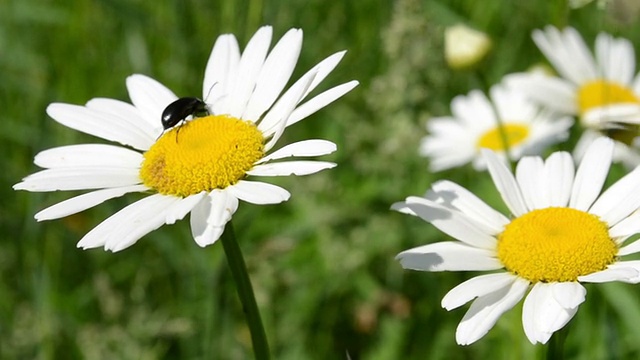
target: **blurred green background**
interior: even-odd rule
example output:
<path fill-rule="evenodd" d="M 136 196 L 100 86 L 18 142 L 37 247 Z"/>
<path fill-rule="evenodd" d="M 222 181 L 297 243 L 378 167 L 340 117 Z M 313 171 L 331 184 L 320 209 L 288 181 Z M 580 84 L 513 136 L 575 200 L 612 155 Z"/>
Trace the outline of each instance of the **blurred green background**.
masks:
<path fill-rule="evenodd" d="M 303 28 L 305 39 L 295 78 L 336 50 L 348 49 L 345 59 L 323 84 L 323 89 L 355 78 L 361 85 L 341 100 L 288 130 L 280 144 L 308 138 L 324 138 L 338 143 L 339 152 L 323 159 L 338 162 L 338 168 L 308 177 L 291 177 L 274 180 L 292 192 L 291 200 L 278 206 L 241 205 L 233 220 L 248 266 L 275 359 L 536 359 L 544 357 L 546 347 L 529 345 L 520 320 L 521 304 L 505 315 L 487 336 L 467 348 L 455 345 L 455 328 L 466 310 L 444 311 L 439 304 L 445 292 L 473 274 L 408 272 L 401 269 L 394 257 L 401 250 L 446 238 L 431 226 L 415 218 L 390 211 L 388 206 L 412 194 L 422 194 L 434 180 L 447 178 L 465 185 L 493 206 L 504 210 L 487 174 L 479 174 L 468 168 L 429 174 L 426 160 L 416 154 L 428 116 L 448 114 L 450 100 L 475 88 L 485 89 L 506 74 L 545 60 L 529 38 L 532 30 L 550 24 L 576 26 L 590 45 L 599 30 L 640 41 L 637 15 L 616 2 L 603 9 L 596 1 L 574 10 L 564 1 L 435 0 L 359 1 L 236 1 L 70 0 L 63 2 L 39 0 L 0 0 L 0 151 L 2 155 L 0 229 L 0 359 L 243 359 L 252 357 L 250 337 L 220 244 L 200 249 L 191 238 L 187 220 L 155 231 L 124 252 L 114 254 L 98 249 L 82 252 L 75 243 L 100 221 L 138 198 L 129 195 L 61 220 L 36 223 L 32 216 L 39 210 L 72 194 L 14 192 L 10 186 L 37 169 L 32 162 L 35 153 L 54 146 L 100 141 L 64 127 L 48 118 L 44 110 L 51 101 L 81 104 L 96 96 L 128 100 L 124 80 L 131 73 L 143 73 L 159 80 L 180 96 L 199 96 L 204 68 L 215 38 L 222 33 L 234 32 L 242 47 L 260 25 L 272 24 L 275 40 L 292 27 Z M 634 359 L 640 357 L 640 287 L 620 284 L 588 285 L 587 300 L 571 323 L 565 350 L 568 359 Z M 487 59 L 473 71 L 451 71 L 443 59 L 443 28 L 461 22 L 489 34 L 495 46 Z"/>

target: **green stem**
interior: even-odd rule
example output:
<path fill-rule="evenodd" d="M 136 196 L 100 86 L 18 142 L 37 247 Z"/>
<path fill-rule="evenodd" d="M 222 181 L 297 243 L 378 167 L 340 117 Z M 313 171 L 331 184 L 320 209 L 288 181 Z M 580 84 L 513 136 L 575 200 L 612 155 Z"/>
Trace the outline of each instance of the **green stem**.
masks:
<path fill-rule="evenodd" d="M 485 76 L 481 71 L 476 71 L 476 75 L 478 80 L 482 85 L 485 93 L 488 99 L 494 113 L 496 117 L 496 123 L 499 133 L 500 139 L 502 143 L 505 155 L 510 168 L 513 170 L 514 168 L 515 161 L 511 153 L 511 150 L 509 144 L 509 140 L 505 126 L 504 119 L 501 119 L 498 111 L 496 105 L 491 98 L 490 90 L 491 88 L 488 81 Z"/>
<path fill-rule="evenodd" d="M 501 119 L 495 104 L 491 101 L 493 109 L 496 115 L 496 120 L 504 150 L 505 156 L 512 170 L 513 170 L 515 161 L 511 153 L 511 150 L 509 144 L 509 140 L 503 119 Z"/>
<path fill-rule="evenodd" d="M 255 297 L 244 260 L 239 246 L 236 240 L 232 223 L 228 222 L 221 237 L 222 244 L 225 252 L 228 264 L 235 282 L 237 291 L 241 301 L 243 309 L 251 335 L 255 358 L 258 360 L 266 360 L 270 358 L 269 348 L 266 336 L 259 312 Z"/>
<path fill-rule="evenodd" d="M 548 345 L 546 359 L 549 360 L 559 360 L 564 359 L 564 345 L 569 329 L 568 323 L 565 327 L 559 330 L 553 334 Z"/>

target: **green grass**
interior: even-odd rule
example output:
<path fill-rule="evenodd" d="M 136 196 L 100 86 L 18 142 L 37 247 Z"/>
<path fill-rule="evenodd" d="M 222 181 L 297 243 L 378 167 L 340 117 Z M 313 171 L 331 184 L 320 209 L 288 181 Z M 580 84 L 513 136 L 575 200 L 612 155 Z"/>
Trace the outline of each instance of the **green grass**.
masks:
<path fill-rule="evenodd" d="M 463 273 L 424 273 L 404 271 L 393 257 L 402 250 L 445 238 L 423 221 L 388 210 L 391 203 L 425 191 L 431 182 L 444 178 L 459 182 L 496 207 L 503 208 L 488 176 L 466 168 L 430 174 L 425 160 L 416 154 L 427 117 L 448 114 L 450 100 L 475 88 L 485 89 L 503 76 L 544 60 L 529 38 L 532 30 L 550 24 L 576 26 L 590 44 L 599 30 L 640 41 L 639 25 L 615 20 L 594 3 L 573 11 L 562 1 L 399 0 L 395 1 L 229 1 L 71 0 L 63 3 L 43 0 L 0 1 L 0 150 L 3 156 L 0 221 L 0 359 L 251 359 L 250 338 L 220 243 L 201 250 L 191 238 L 187 220 L 159 229 L 121 253 L 76 250 L 76 242 L 99 222 L 138 197 L 129 195 L 61 220 L 36 223 L 32 214 L 70 194 L 14 192 L 11 186 L 36 169 L 32 156 L 45 148 L 98 140 L 58 125 L 44 113 L 51 102 L 82 104 L 95 96 L 128 100 L 124 80 L 131 73 L 142 73 L 156 78 L 181 96 L 199 95 L 204 67 L 216 36 L 232 31 L 243 46 L 260 25 L 271 24 L 277 39 L 291 27 L 303 28 L 305 40 L 296 72 L 297 76 L 331 53 L 347 48 L 348 54 L 324 86 L 357 79 L 361 85 L 341 100 L 290 129 L 280 143 L 314 137 L 336 141 L 340 151 L 326 159 L 339 163 L 338 168 L 308 177 L 292 177 L 276 180 L 293 194 L 289 202 L 276 206 L 241 205 L 233 220 L 247 263 L 275 359 L 360 359 L 541 359 L 546 347 L 529 345 L 521 327 L 521 304 L 505 315 L 483 340 L 465 348 L 455 344 L 454 333 L 465 310 L 446 312 L 439 303 L 449 289 L 472 275 Z M 565 349 L 568 357 L 577 359 L 637 358 L 640 348 L 637 338 L 640 321 L 639 286 L 609 284 L 588 287 L 587 301 L 572 321 Z M 495 47 L 487 60 L 475 71 L 457 72 L 449 70 L 443 60 L 443 27 L 462 21 L 490 35 Z"/>

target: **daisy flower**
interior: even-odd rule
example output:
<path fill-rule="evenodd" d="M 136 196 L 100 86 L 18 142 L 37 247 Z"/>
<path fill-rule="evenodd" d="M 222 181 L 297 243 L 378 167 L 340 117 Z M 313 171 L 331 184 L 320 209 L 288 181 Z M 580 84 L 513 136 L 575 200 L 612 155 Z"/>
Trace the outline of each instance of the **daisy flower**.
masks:
<path fill-rule="evenodd" d="M 159 82 L 143 75 L 131 75 L 126 82 L 132 104 L 112 99 L 98 98 L 90 100 L 85 106 L 57 103 L 48 106 L 47 114 L 63 125 L 82 132 L 127 146 L 100 144 L 71 145 L 45 150 L 35 156 L 35 164 L 46 169 L 25 177 L 14 189 L 41 192 L 63 190 L 93 190 L 42 210 L 34 216 L 39 221 L 60 218 L 88 209 L 109 199 L 133 192 L 144 192 L 146 197 L 125 207 L 94 228 L 79 241 L 78 246 L 85 249 L 103 246 L 106 250 L 119 251 L 132 245 L 143 236 L 165 224 L 171 224 L 190 214 L 191 232 L 197 244 L 203 247 L 214 243 L 221 235 L 238 206 L 239 200 L 257 204 L 274 204 L 288 200 L 290 193 L 277 185 L 247 179 L 254 176 L 275 176 L 304 175 L 335 167 L 334 163 L 318 161 L 283 161 L 290 157 L 320 156 L 334 152 L 337 145 L 325 140 L 312 139 L 293 143 L 272 151 L 285 128 L 307 117 L 353 89 L 358 83 L 353 81 L 334 87 L 306 101 L 309 94 L 338 64 L 345 52 L 333 54 L 318 64 L 282 93 L 292 74 L 300 52 L 303 34 L 299 29 L 290 29 L 269 52 L 273 29 L 267 26 L 258 29 L 241 54 L 236 38 L 230 34 L 220 36 L 215 43 L 206 67 L 203 86 L 203 96 L 209 115 L 190 119 L 164 132 L 161 117 L 166 107 L 179 98 Z"/>
<path fill-rule="evenodd" d="M 638 154 L 633 147 L 638 124 L 640 124 L 640 74 L 635 74 L 635 57 L 633 45 L 627 39 L 617 39 L 606 33 L 601 33 L 597 36 L 595 44 L 595 58 L 580 35 L 574 28 L 568 27 L 561 31 L 549 25 L 543 30 L 535 30 L 532 35 L 534 41 L 561 77 L 548 76 L 541 74 L 514 74 L 506 77 L 507 84 L 525 93 L 527 97 L 553 110 L 579 117 L 587 132 L 575 152 L 577 159 L 584 155 L 581 152 L 600 131 L 617 141 L 614 156 L 614 161 L 619 161 L 630 167 L 634 167 L 640 163 Z"/>
<path fill-rule="evenodd" d="M 430 158 L 430 171 L 439 171 L 463 165 L 472 162 L 474 167 L 479 170 L 485 170 L 486 164 L 481 154 L 481 148 L 493 149 L 501 157 L 506 159 L 500 125 L 502 124 L 509 147 L 509 154 L 512 159 L 516 160 L 525 155 L 539 154 L 548 145 L 565 140 L 569 135 L 568 130 L 574 122 L 568 117 L 558 118 L 549 112 L 540 111 L 536 105 L 528 100 L 521 94 L 502 85 L 495 85 L 490 90 L 491 101 L 479 90 L 472 91 L 466 96 L 456 96 L 451 103 L 452 116 L 431 118 L 426 125 L 429 135 L 422 139 L 419 151 L 421 155 Z"/>
<path fill-rule="evenodd" d="M 509 85 L 516 87 L 532 99 L 554 110 L 568 114 L 580 116 L 583 126 L 599 128 L 608 127 L 610 122 L 620 122 L 636 124 L 640 122 L 640 76 L 635 75 L 635 57 L 633 45 L 627 39 L 616 39 L 605 33 L 601 33 L 597 36 L 595 44 L 595 59 L 580 34 L 573 28 L 569 27 L 561 31 L 549 25 L 543 30 L 535 30 L 532 35 L 534 41 L 561 77 L 547 76 L 539 74 L 513 74 L 507 78 Z"/>
<path fill-rule="evenodd" d="M 554 332 L 565 326 L 576 313 L 580 304 L 585 300 L 586 290 L 581 283 L 599 283 L 613 281 L 640 283 L 640 261 L 622 261 L 619 257 L 640 252 L 640 241 L 624 242 L 640 230 L 640 212 L 636 211 L 640 205 L 640 168 L 631 172 L 600 194 L 609 170 L 613 149 L 613 140 L 602 137 L 592 142 L 576 172 L 571 155 L 564 152 L 553 153 L 545 162 L 539 157 L 525 157 L 518 162 L 515 177 L 493 151 L 483 151 L 492 179 L 513 217 L 508 217 L 490 207 L 466 189 L 450 181 L 436 182 L 424 197 L 408 197 L 406 201 L 393 204 L 393 209 L 422 218 L 456 240 L 419 246 L 401 253 L 396 257 L 404 268 L 425 271 L 488 271 L 492 273 L 474 277 L 450 290 L 442 300 L 442 306 L 448 310 L 457 308 L 470 301 L 474 301 L 457 328 L 456 339 L 460 345 L 472 344 L 486 334 L 503 314 L 525 297 L 522 315 L 524 331 L 531 343 L 546 343 Z"/>
<path fill-rule="evenodd" d="M 444 53 L 446 62 L 451 69 L 463 69 L 471 67 L 484 59 L 489 52 L 492 46 L 491 40 L 488 35 L 484 33 L 471 28 L 463 24 L 456 24 L 445 29 L 444 36 Z"/>

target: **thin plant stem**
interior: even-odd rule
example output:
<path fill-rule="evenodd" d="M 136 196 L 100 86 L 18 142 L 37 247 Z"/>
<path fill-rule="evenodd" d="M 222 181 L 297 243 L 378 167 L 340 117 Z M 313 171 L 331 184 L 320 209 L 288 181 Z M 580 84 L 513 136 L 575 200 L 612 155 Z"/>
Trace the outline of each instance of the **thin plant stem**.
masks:
<path fill-rule="evenodd" d="M 564 359 L 564 345 L 569 329 L 568 323 L 566 326 L 553 334 L 548 344 L 547 349 L 546 360 L 560 360 Z"/>
<path fill-rule="evenodd" d="M 511 153 L 509 144 L 509 140 L 506 129 L 503 119 L 501 119 L 495 104 L 491 101 L 492 106 L 496 116 L 497 127 L 498 127 L 505 155 L 510 166 L 513 171 L 515 161 Z"/>
<path fill-rule="evenodd" d="M 483 73 L 480 70 L 476 71 L 477 78 L 484 88 L 487 98 L 489 98 L 489 102 L 495 115 L 496 123 L 499 132 L 500 138 L 502 143 L 505 156 L 510 167 L 513 170 L 515 162 L 510 150 L 509 140 L 504 121 L 501 117 L 496 106 L 491 98 L 490 90 L 491 88 L 488 81 Z"/>
<path fill-rule="evenodd" d="M 260 360 L 266 360 L 270 358 L 269 348 L 266 336 L 259 312 L 255 297 L 242 253 L 236 239 L 232 223 L 228 222 L 221 237 L 221 241 L 226 255 L 227 261 L 233 277 L 251 335 L 255 359 Z"/>

